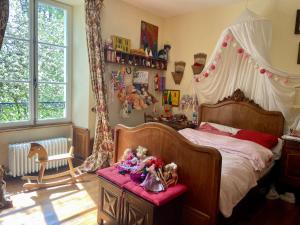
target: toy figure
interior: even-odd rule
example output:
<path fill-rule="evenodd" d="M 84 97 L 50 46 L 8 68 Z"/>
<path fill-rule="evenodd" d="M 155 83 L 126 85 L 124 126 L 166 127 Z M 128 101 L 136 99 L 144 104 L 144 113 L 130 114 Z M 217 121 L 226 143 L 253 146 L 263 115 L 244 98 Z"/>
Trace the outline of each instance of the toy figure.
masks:
<path fill-rule="evenodd" d="M 121 117 L 124 118 L 129 118 L 129 108 L 130 108 L 127 100 L 125 100 L 122 106 L 121 113 Z"/>
<path fill-rule="evenodd" d="M 127 148 L 124 152 L 123 154 L 121 163 L 118 164 L 117 167 L 119 169 L 119 173 L 121 174 L 125 174 L 130 172 L 133 171 L 134 171 L 138 168 L 139 164 L 139 160 L 136 156 L 131 148 Z"/>
<path fill-rule="evenodd" d="M 165 44 L 164 47 L 164 49 L 161 49 L 158 54 L 158 58 L 166 60 L 168 60 L 169 56 L 168 58 L 168 54 L 171 48 L 171 46 L 167 44 Z"/>
<path fill-rule="evenodd" d="M 145 49 L 145 56 L 148 57 L 153 57 L 153 54 L 151 49 L 147 47 Z"/>
<path fill-rule="evenodd" d="M 155 91 L 158 91 L 159 89 L 159 76 L 157 73 L 154 78 L 154 81 Z"/>
<path fill-rule="evenodd" d="M 129 160 L 133 158 L 133 150 L 130 148 L 126 148 L 128 149 L 125 149 L 122 157 L 122 161 L 124 161 Z"/>
<path fill-rule="evenodd" d="M 144 160 L 147 156 L 148 149 L 144 147 L 140 146 L 138 146 L 136 150 L 136 155 L 140 160 Z"/>
<path fill-rule="evenodd" d="M 177 166 L 174 162 L 171 163 L 166 165 L 164 168 L 163 176 L 166 182 L 167 186 L 174 185 L 176 185 L 178 181 Z"/>
<path fill-rule="evenodd" d="M 155 163 L 148 168 L 147 169 L 148 173 L 145 179 L 140 185 L 147 191 L 149 191 L 157 193 L 165 190 L 165 188 L 162 182 L 155 169 Z"/>
<path fill-rule="evenodd" d="M 149 60 L 146 61 L 146 66 L 149 67 L 151 66 L 151 61 Z"/>
<path fill-rule="evenodd" d="M 148 173 L 148 171 L 147 171 L 144 163 L 143 162 L 139 162 L 139 163 L 136 168 L 136 169 L 131 171 L 130 173 L 130 177 L 134 182 L 141 183 L 144 181 Z"/>
<path fill-rule="evenodd" d="M 113 42 L 111 38 L 109 38 L 105 40 L 105 48 L 108 49 L 113 49 Z"/>
<path fill-rule="evenodd" d="M 148 55 L 149 57 L 153 57 L 153 54 L 151 49 L 149 49 Z"/>

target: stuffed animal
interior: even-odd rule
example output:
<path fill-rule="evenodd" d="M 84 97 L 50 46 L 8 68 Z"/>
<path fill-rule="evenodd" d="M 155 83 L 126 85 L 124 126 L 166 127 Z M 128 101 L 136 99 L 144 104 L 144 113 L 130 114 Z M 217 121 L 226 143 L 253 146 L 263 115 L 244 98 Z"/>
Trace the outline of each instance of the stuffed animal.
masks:
<path fill-rule="evenodd" d="M 8 196 L 6 194 L 6 182 L 4 181 L 5 171 L 4 167 L 1 164 L 0 167 L 0 209 L 12 207 L 12 202 Z"/>
<path fill-rule="evenodd" d="M 138 146 L 136 150 L 136 155 L 140 160 L 144 160 L 147 156 L 148 149 L 141 146 Z"/>
<path fill-rule="evenodd" d="M 127 87 L 127 99 L 129 103 L 133 105 L 133 108 L 138 110 L 145 109 L 148 107 L 146 103 L 144 101 L 141 96 L 137 94 L 137 90 L 135 89 L 133 85 L 131 85 Z"/>
<path fill-rule="evenodd" d="M 121 102 L 125 102 L 126 98 L 126 91 L 123 87 L 120 91 L 119 89 L 118 96 L 118 97 Z"/>

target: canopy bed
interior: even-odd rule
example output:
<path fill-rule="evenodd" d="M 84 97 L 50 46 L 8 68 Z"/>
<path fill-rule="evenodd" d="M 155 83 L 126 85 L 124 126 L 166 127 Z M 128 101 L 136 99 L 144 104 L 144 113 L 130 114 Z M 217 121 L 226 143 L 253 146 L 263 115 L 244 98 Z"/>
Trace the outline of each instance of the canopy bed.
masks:
<path fill-rule="evenodd" d="M 164 161 L 169 162 L 175 161 L 178 164 L 180 181 L 188 186 L 188 191 L 185 196 L 182 217 L 182 224 L 193 225 L 210 225 L 217 224 L 218 217 L 220 214 L 220 200 L 221 180 L 223 167 L 222 164 L 226 164 L 226 160 L 222 162 L 221 152 L 216 149 L 195 144 L 190 141 L 171 128 L 161 124 L 155 123 L 147 123 L 134 128 L 129 128 L 122 125 L 117 125 L 115 129 L 115 145 L 113 162 L 119 162 L 125 149 L 129 147 L 134 147 L 141 145 L 149 149 L 151 154 L 161 157 Z M 236 90 L 233 95 L 223 100 L 216 104 L 205 104 L 200 107 L 199 122 L 204 121 L 217 123 L 233 127 L 246 129 L 268 133 L 280 137 L 283 133 L 284 119 L 281 112 L 266 111 L 252 101 L 245 97 L 242 91 Z M 264 174 L 260 174 L 257 179 L 264 176 Z"/>
<path fill-rule="evenodd" d="M 219 100 L 229 95 L 235 90 L 239 88 L 243 90 L 245 94 L 266 110 L 279 111 L 284 115 L 286 128 L 294 128 L 300 119 L 298 110 L 292 106 L 297 103 L 296 97 L 298 88 L 300 85 L 300 78 L 299 74 L 290 74 L 274 67 L 271 62 L 272 28 L 271 21 L 258 15 L 247 9 L 244 13 L 233 23 L 226 28 L 221 35 L 212 54 L 203 70 L 200 74 L 193 77 L 193 87 L 200 103 L 215 103 Z"/>

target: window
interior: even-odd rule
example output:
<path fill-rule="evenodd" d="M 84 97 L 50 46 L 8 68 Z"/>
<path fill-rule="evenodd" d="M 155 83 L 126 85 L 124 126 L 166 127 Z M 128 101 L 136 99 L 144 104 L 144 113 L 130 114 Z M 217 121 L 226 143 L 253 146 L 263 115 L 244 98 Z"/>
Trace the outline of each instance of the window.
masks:
<path fill-rule="evenodd" d="M 65 122 L 70 121 L 70 67 L 71 63 L 70 54 L 70 16 L 70 9 L 68 6 L 51 1 L 45 0 L 10 0 L 10 14 L 2 48 L 0 54 L 0 127 L 40 124 L 47 123 Z"/>

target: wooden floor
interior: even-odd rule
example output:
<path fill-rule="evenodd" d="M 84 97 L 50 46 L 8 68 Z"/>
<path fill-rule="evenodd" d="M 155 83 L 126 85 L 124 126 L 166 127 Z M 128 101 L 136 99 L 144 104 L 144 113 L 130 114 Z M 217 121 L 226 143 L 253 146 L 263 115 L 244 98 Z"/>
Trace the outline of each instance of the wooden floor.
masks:
<path fill-rule="evenodd" d="M 0 225 L 56 225 L 60 224 L 67 225 L 96 225 L 97 206 L 96 199 L 97 201 L 98 181 L 96 175 L 92 174 L 87 174 L 85 177 L 85 182 L 71 185 L 66 185 L 58 187 L 38 190 L 39 191 L 23 192 L 22 187 L 23 182 L 19 180 L 7 181 L 7 190 L 12 196 L 14 208 L 4 210 L 0 212 Z"/>
<path fill-rule="evenodd" d="M 287 203 L 279 199 L 277 200 L 267 200 L 263 195 L 253 198 L 247 202 L 247 207 L 243 208 L 243 210 L 239 211 L 238 216 L 238 220 L 229 225 L 300 225 L 300 205 L 298 201 L 296 204 Z"/>
<path fill-rule="evenodd" d="M 14 208 L 3 210 L 0 214 L 0 225 L 56 225 L 60 224 L 67 225 L 96 225 L 97 204 L 98 180 L 95 174 L 87 174 L 85 183 L 78 183 L 74 185 L 67 185 L 54 188 L 42 189 L 37 191 L 25 192 L 22 191 L 22 181 L 14 179 L 8 182 L 8 190 L 12 195 Z M 300 225 L 300 205 L 289 204 L 280 200 L 271 201 L 263 198 L 253 199 L 247 206 L 248 209 L 239 216 L 239 221 L 235 221 L 234 225 Z"/>

